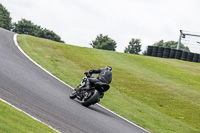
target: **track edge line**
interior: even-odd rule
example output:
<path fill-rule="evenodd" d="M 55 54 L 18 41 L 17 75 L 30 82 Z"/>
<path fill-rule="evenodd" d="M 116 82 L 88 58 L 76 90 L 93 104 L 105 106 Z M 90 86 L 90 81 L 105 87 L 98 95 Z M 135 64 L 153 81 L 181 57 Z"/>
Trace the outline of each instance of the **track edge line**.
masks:
<path fill-rule="evenodd" d="M 62 133 L 51 126 L 45 123 L 33 116 L 28 113 L 13 105 L 7 101 L 1 98 L 0 99 L 1 101 L 7 104 L 12 107 L 13 107 L 19 111 L 22 112 L 30 117 L 35 120 L 47 126 L 55 131 L 59 133 Z"/>

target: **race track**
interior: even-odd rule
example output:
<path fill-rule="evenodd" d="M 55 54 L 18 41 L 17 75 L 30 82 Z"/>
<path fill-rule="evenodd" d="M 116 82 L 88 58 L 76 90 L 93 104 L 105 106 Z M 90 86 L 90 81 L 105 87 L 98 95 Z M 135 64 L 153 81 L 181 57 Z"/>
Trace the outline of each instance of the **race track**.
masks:
<path fill-rule="evenodd" d="M 32 62 L 26 57 L 20 51 L 14 43 L 13 39 L 14 33 L 0 28 L 0 90 L 0 98 L 1 98 L 31 115 L 61 132 L 72 133 L 143 133 L 148 132 L 124 120 L 110 112 L 97 105 L 92 106 L 88 108 L 84 107 L 77 101 L 69 99 L 68 95 L 70 94 L 72 88 L 70 88 L 44 71 Z"/>

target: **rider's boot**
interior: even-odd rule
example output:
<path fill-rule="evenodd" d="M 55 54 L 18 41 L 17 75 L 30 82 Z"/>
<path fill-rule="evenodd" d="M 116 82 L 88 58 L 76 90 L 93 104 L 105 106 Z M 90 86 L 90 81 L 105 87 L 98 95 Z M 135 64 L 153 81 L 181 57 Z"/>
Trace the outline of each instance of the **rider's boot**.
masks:
<path fill-rule="evenodd" d="M 104 94 L 104 92 L 101 92 L 100 94 L 100 98 L 103 98 Z"/>

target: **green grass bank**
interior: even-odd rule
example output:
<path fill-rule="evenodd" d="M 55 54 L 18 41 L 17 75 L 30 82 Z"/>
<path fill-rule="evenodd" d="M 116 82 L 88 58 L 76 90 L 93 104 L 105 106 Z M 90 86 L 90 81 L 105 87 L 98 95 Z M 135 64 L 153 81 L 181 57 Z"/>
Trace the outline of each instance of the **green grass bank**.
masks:
<path fill-rule="evenodd" d="M 150 57 L 138 55 L 134 55 L 103 50 L 81 47 L 74 46 L 26 35 L 19 35 L 18 40 L 20 47 L 35 61 L 54 75 L 73 87 L 76 87 L 80 82 L 83 76 L 83 73 L 91 69 L 103 68 L 108 65 L 113 67 L 113 79 L 111 84 L 111 88 L 105 95 L 100 104 L 144 128 L 154 133 L 200 133 L 200 64 L 198 63 L 187 62 L 179 60 Z"/>
<path fill-rule="evenodd" d="M 22 112 L 3 102 L 0 99 L 0 133 L 57 133 L 57 132 L 47 126 L 48 125 L 43 124 L 40 122 L 33 119 L 29 116 Z"/>

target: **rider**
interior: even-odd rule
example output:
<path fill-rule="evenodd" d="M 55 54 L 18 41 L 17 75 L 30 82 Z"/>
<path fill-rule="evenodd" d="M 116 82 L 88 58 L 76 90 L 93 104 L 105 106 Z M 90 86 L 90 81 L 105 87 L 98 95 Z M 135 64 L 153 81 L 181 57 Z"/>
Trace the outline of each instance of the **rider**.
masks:
<path fill-rule="evenodd" d="M 90 88 L 92 85 L 93 87 L 96 82 L 101 82 L 105 83 L 110 84 L 112 80 L 112 67 L 108 66 L 106 66 L 104 70 L 103 68 L 98 69 L 94 69 L 90 70 L 88 74 L 91 75 L 94 73 L 96 74 L 99 73 L 98 77 L 96 78 L 92 77 L 88 78 L 89 82 L 89 84 L 84 88 Z M 77 91 L 81 90 L 80 89 L 80 87 L 78 87 L 74 90 Z"/>
<path fill-rule="evenodd" d="M 91 86 L 92 86 L 97 82 L 101 82 L 105 83 L 110 84 L 112 80 L 112 67 L 108 66 L 106 66 L 104 70 L 103 68 L 97 69 L 93 69 L 89 71 L 89 74 L 92 75 L 94 73 L 99 73 L 98 77 L 96 78 L 93 77 L 89 78 L 88 78 L 90 82 Z"/>

